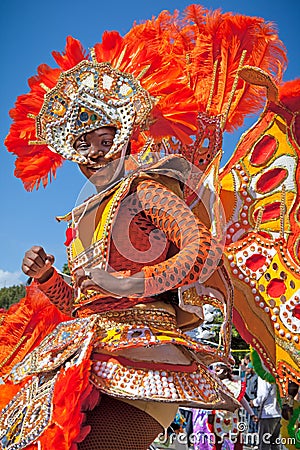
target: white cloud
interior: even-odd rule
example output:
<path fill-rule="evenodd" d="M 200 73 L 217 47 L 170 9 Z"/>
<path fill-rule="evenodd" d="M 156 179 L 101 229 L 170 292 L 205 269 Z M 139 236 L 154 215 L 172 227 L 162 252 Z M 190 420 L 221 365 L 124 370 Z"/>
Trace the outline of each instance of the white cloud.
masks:
<path fill-rule="evenodd" d="M 0 269 L 0 288 L 4 287 L 8 287 L 14 285 L 24 284 L 24 276 L 22 272 L 20 271 L 15 272 L 11 272 Z"/>

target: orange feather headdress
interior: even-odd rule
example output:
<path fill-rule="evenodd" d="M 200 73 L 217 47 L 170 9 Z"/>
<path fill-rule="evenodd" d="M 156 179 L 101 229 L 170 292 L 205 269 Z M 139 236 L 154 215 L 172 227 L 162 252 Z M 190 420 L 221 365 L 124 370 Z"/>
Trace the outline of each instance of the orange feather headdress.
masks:
<path fill-rule="evenodd" d="M 182 153 L 188 156 L 199 149 L 207 128 L 220 148 L 221 138 L 215 139 L 216 127 L 228 131 L 242 124 L 245 115 L 255 112 L 261 105 L 261 97 L 258 93 L 258 88 L 248 85 L 238 78 L 238 72 L 243 64 L 258 66 L 280 79 L 286 61 L 284 47 L 277 35 L 272 24 L 268 24 L 262 19 L 217 11 L 210 12 L 198 5 L 192 5 L 185 9 L 183 17 L 164 10 L 158 17 L 136 25 L 122 38 L 116 31 L 104 32 L 101 43 L 97 43 L 90 53 L 86 52 L 78 40 L 68 36 L 64 53 L 52 52 L 58 68 L 52 68 L 46 65 L 39 66 L 37 75 L 29 80 L 30 93 L 20 96 L 10 114 L 13 120 L 9 134 L 5 141 L 7 148 L 17 156 L 15 175 L 22 179 L 26 189 L 38 188 L 41 182 L 45 187 L 65 158 L 85 163 L 73 148 L 74 139 L 83 133 L 102 125 L 114 125 L 118 132 L 111 152 L 117 151 L 128 139 L 135 138 L 134 150 L 139 152 L 148 137 L 157 140 L 171 137 L 177 139 Z M 209 119 L 218 117 L 214 130 Z M 201 132 L 201 139 L 197 138 L 197 127 Z M 203 115 L 197 123 L 197 116 L 199 112 Z"/>

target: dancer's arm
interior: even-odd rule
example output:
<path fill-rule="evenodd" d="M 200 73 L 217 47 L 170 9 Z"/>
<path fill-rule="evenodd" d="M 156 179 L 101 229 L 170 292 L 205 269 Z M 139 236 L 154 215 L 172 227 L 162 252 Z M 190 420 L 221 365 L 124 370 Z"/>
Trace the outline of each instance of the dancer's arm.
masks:
<path fill-rule="evenodd" d="M 157 181 L 151 180 L 143 180 L 137 187 L 138 198 L 146 215 L 156 227 L 163 231 L 169 241 L 173 242 L 179 250 L 178 253 L 165 261 L 151 266 L 146 266 L 142 269 L 145 279 L 145 286 L 144 295 L 153 295 L 171 289 L 195 282 L 201 278 L 205 279 L 212 274 L 217 266 L 222 254 L 222 252 L 217 243 L 212 237 L 210 231 L 202 224 L 185 203 L 185 202 L 169 189 Z"/>
<path fill-rule="evenodd" d="M 29 277 L 33 278 L 40 290 L 45 293 L 52 303 L 61 311 L 67 314 L 71 314 L 73 299 L 73 289 L 57 272 L 53 266 L 54 260 L 53 255 L 46 254 L 45 250 L 39 246 L 34 246 L 26 252 L 23 260 L 22 267 L 23 272 Z"/>

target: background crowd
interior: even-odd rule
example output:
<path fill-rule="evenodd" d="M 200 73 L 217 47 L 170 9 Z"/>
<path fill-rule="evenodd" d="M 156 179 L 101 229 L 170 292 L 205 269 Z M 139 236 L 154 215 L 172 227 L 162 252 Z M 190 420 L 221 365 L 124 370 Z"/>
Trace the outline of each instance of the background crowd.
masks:
<path fill-rule="evenodd" d="M 179 450 L 191 449 L 196 450 L 289 450 L 300 448 L 300 443 L 296 434 L 292 439 L 289 433 L 289 422 L 299 402 L 299 386 L 294 383 L 290 382 L 289 387 L 289 397 L 282 401 L 278 395 L 276 384 L 271 382 L 270 374 L 265 370 L 261 372 L 258 368 L 259 376 L 255 369 L 251 356 L 248 352 L 233 369 L 221 363 L 211 366 L 211 370 L 217 374 L 227 385 L 240 401 L 242 407 L 235 413 L 220 410 L 210 411 L 202 409 L 180 408 L 172 424 L 168 429 L 164 437 L 160 436 L 153 444 L 153 448 L 167 448 Z"/>

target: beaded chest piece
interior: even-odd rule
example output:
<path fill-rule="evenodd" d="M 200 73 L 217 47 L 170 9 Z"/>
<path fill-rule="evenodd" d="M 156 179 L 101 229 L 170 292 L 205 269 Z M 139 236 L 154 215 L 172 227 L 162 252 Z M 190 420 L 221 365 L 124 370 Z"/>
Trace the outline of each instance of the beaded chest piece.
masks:
<path fill-rule="evenodd" d="M 84 247 L 77 232 L 75 238 L 70 244 L 67 249 L 68 263 L 72 273 L 81 267 L 85 269 L 96 268 L 107 269 L 110 251 L 110 241 L 113 223 L 119 209 L 122 198 L 126 195 L 131 184 L 133 176 L 121 182 L 112 193 L 104 208 L 101 219 L 95 228 L 91 244 L 85 248 Z M 90 291 L 86 294 L 82 294 L 78 288 L 74 297 L 74 306 L 76 307 L 82 304 L 92 302 L 95 296 L 99 297 L 101 294 L 96 291 Z M 93 203 L 101 202 L 101 198 L 94 196 Z M 81 206 L 76 213 L 81 214 Z"/>
<path fill-rule="evenodd" d="M 112 192 L 109 199 L 105 205 L 101 219 L 98 224 L 96 224 L 91 244 L 85 248 L 84 247 L 78 235 L 77 235 L 68 248 L 68 262 L 72 272 L 81 267 L 87 268 L 94 267 L 106 268 L 108 259 L 109 241 L 112 224 L 119 207 L 122 199 L 127 192 L 132 180 L 131 178 L 128 178 L 120 183 Z M 72 212 L 73 220 L 76 220 L 76 217 L 81 215 L 83 208 L 84 213 L 88 213 L 88 207 L 85 212 L 84 209 L 86 204 L 81 205 Z M 101 204 L 104 196 L 100 194 L 95 196 L 89 206 L 94 208 Z"/>

